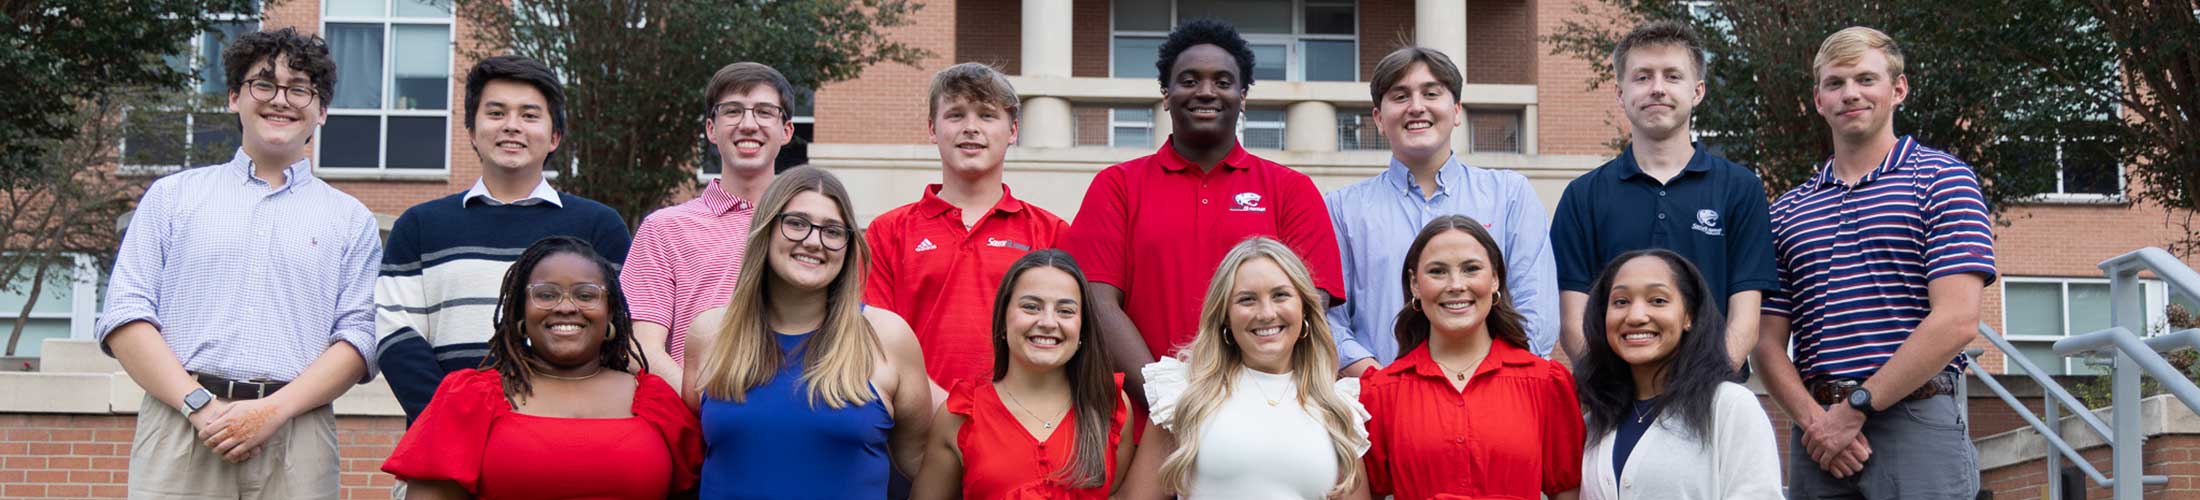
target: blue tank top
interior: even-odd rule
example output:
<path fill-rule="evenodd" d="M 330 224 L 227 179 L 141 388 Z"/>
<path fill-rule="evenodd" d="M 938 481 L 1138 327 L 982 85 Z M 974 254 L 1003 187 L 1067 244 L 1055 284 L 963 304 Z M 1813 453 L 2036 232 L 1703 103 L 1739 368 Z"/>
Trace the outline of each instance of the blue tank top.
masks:
<path fill-rule="evenodd" d="M 781 499 L 804 498 L 830 499 L 885 498 L 891 469 L 886 442 L 894 421 L 879 400 L 836 410 L 822 404 L 812 408 L 802 376 L 801 348 L 810 335 L 773 335 L 788 359 L 770 381 L 749 391 L 743 404 L 704 395 L 700 411 L 706 451 L 699 492 L 706 499 Z"/>

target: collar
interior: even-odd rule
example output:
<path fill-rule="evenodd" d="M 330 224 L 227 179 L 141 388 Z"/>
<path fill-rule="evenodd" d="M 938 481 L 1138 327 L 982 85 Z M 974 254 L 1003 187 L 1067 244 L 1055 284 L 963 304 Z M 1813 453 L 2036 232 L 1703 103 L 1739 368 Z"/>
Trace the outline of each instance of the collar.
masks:
<path fill-rule="evenodd" d="M 1490 351 L 1483 362 L 1476 368 L 1472 378 L 1477 379 L 1502 367 L 1520 367 L 1531 366 L 1540 359 L 1523 348 L 1502 340 L 1493 339 Z M 1412 374 L 1434 379 L 1442 380 L 1448 377 L 1441 366 L 1433 360 L 1428 345 L 1425 343 L 1381 370 L 1385 373 L 1396 375 Z"/>
<path fill-rule="evenodd" d="M 1388 168 L 1381 174 L 1393 188 L 1419 196 L 1420 190 L 1412 173 L 1411 168 L 1395 157 L 1391 157 Z M 1449 193 L 1454 180 L 1464 179 L 1468 167 L 1459 161 L 1458 156 L 1455 154 L 1448 157 L 1444 165 L 1440 166 L 1436 176 L 1436 195 L 1428 198 L 1433 199 Z"/>
<path fill-rule="evenodd" d="M 724 189 L 721 183 L 721 179 L 712 179 L 697 196 L 712 214 L 723 215 L 739 209 L 751 207 L 751 202 L 732 194 Z"/>
<path fill-rule="evenodd" d="M 914 209 L 917 214 L 929 218 L 935 218 L 944 216 L 958 207 L 938 196 L 939 192 L 943 189 L 943 184 L 934 183 L 928 185 Z M 1003 183 L 1001 197 L 991 209 L 989 213 L 993 212 L 1018 213 L 1024 208 L 1024 203 L 1018 199 L 1014 197 L 1009 187 Z"/>
<path fill-rule="evenodd" d="M 477 178 L 476 183 L 462 196 L 462 206 L 478 199 L 489 206 L 501 206 L 505 205 L 528 206 L 543 203 L 547 203 L 562 208 L 563 204 L 560 196 L 550 185 L 546 179 L 540 180 L 531 193 L 524 197 L 508 202 L 499 200 L 492 196 L 481 179 Z"/>
<path fill-rule="evenodd" d="M 1180 172 L 1189 169 L 1194 172 L 1198 172 L 1196 164 L 1177 153 L 1173 146 L 1173 135 L 1163 143 L 1155 156 L 1160 162 L 1162 167 L 1169 172 Z M 1220 166 L 1228 168 L 1241 170 L 1251 168 L 1256 158 L 1247 151 L 1240 143 L 1234 145 L 1231 151 L 1221 162 Z"/>
<path fill-rule="evenodd" d="M 315 179 L 312 173 L 311 155 L 299 159 L 284 169 L 285 177 L 285 184 L 281 190 L 288 190 L 310 182 Z M 270 184 L 254 176 L 255 163 L 241 146 L 226 165 L 233 166 L 247 184 L 265 185 Z"/>
<path fill-rule="evenodd" d="M 1858 180 L 1856 186 L 1868 185 L 1880 177 L 1896 170 L 1901 166 L 1909 163 L 1909 157 L 1915 150 L 1917 145 L 1914 136 L 1905 135 L 1900 137 L 1879 166 Z M 1814 176 L 1801 187 L 1805 189 L 1816 189 L 1829 185 L 1843 185 L 1833 171 L 1833 157 L 1829 156 L 1820 166 L 1818 174 Z"/>
<path fill-rule="evenodd" d="M 1653 180 L 1642 169 L 1637 161 L 1630 144 L 1623 149 L 1618 161 L 1620 168 L 1620 180 L 1627 180 L 1637 177 Z M 1710 172 L 1711 166 L 1705 147 L 1699 142 L 1692 142 L 1693 153 L 1684 168 L 1681 174 Z"/>

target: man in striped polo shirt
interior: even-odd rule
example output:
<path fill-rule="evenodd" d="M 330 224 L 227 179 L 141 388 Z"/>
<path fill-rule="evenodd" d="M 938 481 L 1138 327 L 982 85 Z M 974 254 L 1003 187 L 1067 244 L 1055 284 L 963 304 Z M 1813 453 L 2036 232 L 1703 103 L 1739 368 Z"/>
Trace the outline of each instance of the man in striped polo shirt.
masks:
<path fill-rule="evenodd" d="M 1768 391 L 1798 424 L 1788 466 L 1791 498 L 1973 499 L 1979 486 L 1976 455 L 1952 392 L 1963 364 L 1957 353 L 1976 336 L 1982 288 L 1996 276 L 1992 230 L 1975 172 L 1960 159 L 1893 133 L 1893 114 L 1909 92 L 1900 50 L 1884 32 L 1853 26 L 1825 39 L 1813 64 L 1815 107 L 1833 131 L 1834 154 L 1815 177 L 1779 197 L 1770 207 L 1781 289 L 1767 295 L 1756 357 Z M 1793 358 L 1787 352 L 1792 328 Z"/>

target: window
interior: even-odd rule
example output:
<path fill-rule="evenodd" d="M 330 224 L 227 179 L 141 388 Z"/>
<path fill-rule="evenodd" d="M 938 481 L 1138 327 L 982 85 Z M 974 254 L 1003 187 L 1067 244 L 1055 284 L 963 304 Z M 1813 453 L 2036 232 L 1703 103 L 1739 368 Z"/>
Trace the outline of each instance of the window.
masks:
<path fill-rule="evenodd" d="M 1378 125 L 1373 119 L 1372 111 L 1348 112 L 1341 110 L 1338 116 L 1338 143 L 1340 151 L 1363 150 L 1388 150 L 1389 146 L 1386 139 L 1381 135 Z"/>
<path fill-rule="evenodd" d="M 14 321 L 20 317 L 28 318 L 14 354 L 21 357 L 36 357 L 41 354 L 44 341 L 48 339 L 90 339 L 98 305 L 97 283 L 102 281 L 90 257 L 72 256 L 58 267 L 50 269 L 28 316 L 22 316 L 26 302 L 30 299 L 32 273 L 22 273 L 0 290 L 0 349 L 4 349 L 7 335 L 13 331 Z"/>
<path fill-rule="evenodd" d="M 2063 278 L 2005 277 L 2000 280 L 2003 291 L 2003 335 L 2027 357 L 2049 375 L 2095 375 L 2107 373 L 2107 369 L 2083 357 L 2064 358 L 2054 351 L 2053 342 L 2067 336 L 2095 332 L 2112 326 L 2110 311 L 2110 282 L 2104 278 Z M 2150 325 L 2166 325 L 2167 317 L 2164 311 L 2167 305 L 2175 304 L 2193 312 L 2196 302 L 2193 298 L 2171 292 L 2164 282 L 2151 280 L 2141 280 Z M 2023 373 L 2022 368 L 2010 362 L 2004 370 L 2009 373 Z M 2149 331 L 2141 335 L 2151 335 L 2159 332 Z M 2149 330 L 2167 330 L 2157 327 Z"/>
<path fill-rule="evenodd" d="M 794 138 L 781 148 L 775 160 L 775 172 L 781 172 L 793 167 L 808 164 L 807 145 L 814 141 L 815 131 L 814 91 L 807 88 L 795 87 L 795 96 L 789 99 L 792 109 L 788 121 L 794 124 Z M 700 144 L 701 156 L 697 163 L 701 166 L 699 177 L 705 180 L 715 178 L 723 173 L 723 165 L 716 149 L 707 137 L 701 137 Z"/>
<path fill-rule="evenodd" d="M 2095 147 L 2088 147 L 2096 142 L 2082 139 L 2058 141 L 2054 145 L 2054 159 L 2056 166 L 2055 184 L 2050 192 L 2064 198 L 2107 198 L 2121 196 L 2123 192 L 2122 167 L 2112 153 Z"/>
<path fill-rule="evenodd" d="M 1285 147 L 1284 135 L 1285 119 L 1285 111 L 1280 109 L 1247 108 L 1239 122 L 1239 137 L 1243 147 L 1250 149 L 1281 149 Z"/>
<path fill-rule="evenodd" d="M 1158 147 L 1153 141 L 1155 107 L 1124 107 L 1110 109 L 1108 145 L 1115 147 L 1147 149 Z"/>
<path fill-rule="evenodd" d="M 224 162 L 231 158 L 241 141 L 238 118 L 225 108 L 226 78 L 222 58 L 222 50 L 240 35 L 259 30 L 256 11 L 233 14 L 213 14 L 216 21 L 208 30 L 193 38 L 183 52 L 170 54 L 164 58 L 171 67 L 192 75 L 194 81 L 189 90 L 171 100 L 165 97 L 142 108 L 131 110 L 125 118 L 122 158 L 125 165 L 135 168 L 173 169 Z"/>
<path fill-rule="evenodd" d="M 334 96 L 327 96 L 331 109 L 318 141 L 322 168 L 370 169 L 400 171 L 440 171 L 446 168 L 450 129 L 448 118 L 452 98 L 451 71 L 453 48 L 450 12 L 432 0 L 329 0 L 324 4 L 323 33 L 343 79 Z"/>
<path fill-rule="evenodd" d="M 1355 81 L 1358 77 L 1357 14 L 1354 0 L 1118 0 L 1113 3 L 1112 75 L 1117 78 L 1155 78 L 1159 75 L 1154 63 L 1160 46 L 1179 19 L 1209 17 L 1229 20 L 1249 42 L 1255 55 L 1254 79 L 1258 80 L 1293 81 Z"/>
<path fill-rule="evenodd" d="M 1470 147 L 1470 152 L 1483 153 L 1522 153 L 1521 134 L 1523 126 L 1522 110 L 1496 110 L 1468 109 L 1466 113 Z"/>

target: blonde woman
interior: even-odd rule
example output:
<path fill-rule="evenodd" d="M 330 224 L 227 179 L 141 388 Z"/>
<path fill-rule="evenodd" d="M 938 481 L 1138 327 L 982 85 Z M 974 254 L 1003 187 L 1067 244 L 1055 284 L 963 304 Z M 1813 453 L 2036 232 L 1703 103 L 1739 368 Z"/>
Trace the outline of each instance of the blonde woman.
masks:
<path fill-rule="evenodd" d="M 925 377 L 921 351 L 906 323 L 887 310 L 863 308 L 860 301 L 866 246 L 852 225 L 853 215 L 844 186 L 828 172 L 803 166 L 780 174 L 766 191 L 748 238 L 746 258 L 727 308 L 702 312 L 691 330 L 687 352 L 701 355 L 685 366 L 683 397 L 700 411 L 705 448 L 700 491 L 703 498 L 884 498 L 892 467 L 913 476 L 922 457 L 934 388 Z"/>
<path fill-rule="evenodd" d="M 1206 294 L 1195 339 L 1177 355 L 1144 367 L 1152 418 L 1138 448 L 1123 494 L 1128 499 L 1149 499 L 1180 495 L 1185 498 L 1369 498 L 1360 458 L 1369 446 L 1365 425 L 1368 415 L 1358 402 L 1358 379 L 1335 380 L 1337 363 L 1321 300 L 1303 262 L 1277 240 L 1257 236 L 1239 243 L 1222 260 Z"/>

